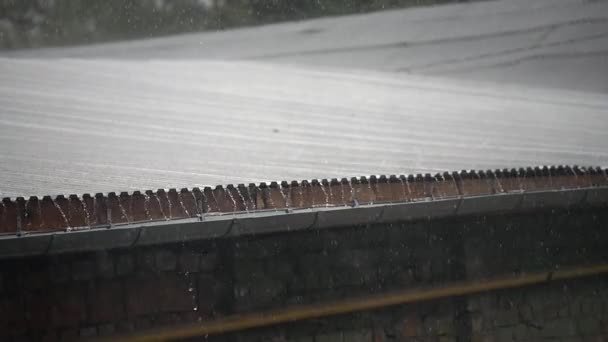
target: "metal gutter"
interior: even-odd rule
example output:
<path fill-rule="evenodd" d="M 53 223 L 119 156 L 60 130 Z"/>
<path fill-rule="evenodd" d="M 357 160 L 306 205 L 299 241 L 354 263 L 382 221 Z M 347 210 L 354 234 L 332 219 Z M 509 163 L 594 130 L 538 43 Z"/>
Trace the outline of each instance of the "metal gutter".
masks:
<path fill-rule="evenodd" d="M 543 167 L 479 171 L 466 171 L 438 174 L 397 175 L 314 180 L 308 181 L 277 182 L 243 185 L 244 184 L 200 188 L 167 189 L 114 193 L 89 195 L 49 196 L 11 199 L 5 197 L 0 203 L 0 235 L 16 235 L 110 227 L 196 218 L 212 215 L 239 215 L 253 212 L 261 215 L 265 212 L 351 207 L 369 207 L 374 204 L 414 203 L 462 198 L 467 200 L 462 202 L 462 213 L 469 211 L 476 212 L 479 206 L 534 207 L 538 201 L 550 205 L 551 201 L 561 202 L 561 191 L 567 189 L 595 188 L 608 186 L 608 173 L 603 168 L 583 167 Z M 527 193 L 521 204 L 509 202 L 504 198 L 493 200 L 475 198 L 488 195 L 505 195 Z M 533 193 L 556 191 L 541 198 Z M 593 192 L 588 198 L 602 198 L 602 193 Z M 342 220 L 360 221 L 348 214 Z M 324 214 L 319 214 L 320 226 L 325 221 Z M 573 197 L 568 200 L 574 202 L 581 201 L 581 197 Z M 425 210 L 423 205 L 417 210 Z M 569 197 L 575 193 L 566 193 Z"/>
<path fill-rule="evenodd" d="M 0 236 L 0 259 L 41 255 L 90 251 L 153 245 L 198 240 L 235 237 L 247 235 L 279 233 L 315 229 L 417 220 L 517 212 L 550 209 L 562 209 L 582 207 L 608 206 L 608 186 L 588 188 L 530 192 L 508 193 L 478 196 L 460 196 L 452 198 L 414 202 L 375 204 L 353 206 L 309 208 L 305 209 L 292 209 L 224 214 L 206 214 L 199 218 L 190 218 L 177 220 L 131 224 L 109 228 L 84 229 L 60 232 Z"/>

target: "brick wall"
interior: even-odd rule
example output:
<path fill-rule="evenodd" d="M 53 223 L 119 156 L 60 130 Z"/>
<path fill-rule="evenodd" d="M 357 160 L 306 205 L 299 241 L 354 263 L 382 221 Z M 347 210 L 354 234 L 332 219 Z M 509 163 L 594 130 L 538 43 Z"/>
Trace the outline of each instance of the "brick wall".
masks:
<path fill-rule="evenodd" d="M 608 211 L 602 208 L 418 221 L 201 241 L 89 253 L 69 254 L 0 261 L 0 340 L 72 340 L 81 337 L 106 336 L 179 323 L 204 321 L 226 315 L 375 294 L 391 290 L 447 284 L 452 282 L 604 262 L 608 262 Z M 608 280 L 605 276 L 581 280 L 557 282 L 514 290 L 507 290 L 288 324 L 208 338 L 223 341 L 461 341 L 535 341 L 541 339 L 576 341 L 600 341 L 608 336 Z"/>

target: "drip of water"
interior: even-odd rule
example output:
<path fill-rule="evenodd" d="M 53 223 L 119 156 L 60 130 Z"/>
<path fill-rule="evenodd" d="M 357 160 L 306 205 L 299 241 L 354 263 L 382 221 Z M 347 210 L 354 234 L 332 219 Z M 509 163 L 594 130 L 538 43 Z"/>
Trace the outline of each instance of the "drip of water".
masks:
<path fill-rule="evenodd" d="M 334 198 L 331 184 L 328 185 L 329 193 L 329 199 L 330 197 L 333 201 Z"/>
<path fill-rule="evenodd" d="M 211 210 L 208 199 L 204 192 L 202 192 L 202 195 L 204 200 L 206 204 L 207 210 L 207 212 L 210 212 Z"/>
<path fill-rule="evenodd" d="M 268 196 L 268 199 L 270 208 L 276 208 L 275 204 L 272 198 L 272 196 Z M 261 188 L 257 187 L 256 190 L 263 194 L 263 190 L 262 192 Z"/>
<path fill-rule="evenodd" d="M 2 221 L 0 221 L 4 224 L 6 221 L 6 206 L 4 202 L 0 200 L 0 202 L 2 206 Z"/>
<path fill-rule="evenodd" d="M 371 181 L 368 180 L 368 187 L 370 192 L 370 197 L 372 198 L 374 197 L 371 197 L 372 194 L 374 194 L 374 192 L 371 186 Z M 369 204 L 373 204 L 373 200 L 372 202 L 371 200 Z"/>
<path fill-rule="evenodd" d="M 247 203 L 243 195 L 238 187 L 236 187 L 236 190 L 239 197 L 245 207 L 245 211 L 248 212 L 249 212 Z"/>
<path fill-rule="evenodd" d="M 165 197 L 166 197 L 168 203 L 169 215 L 169 219 L 173 218 L 172 217 L 172 204 L 170 200 L 170 198 L 168 194 L 169 193 L 165 193 Z"/>
<path fill-rule="evenodd" d="M 191 191 L 191 195 L 193 199 L 195 206 L 197 216 L 198 215 L 203 214 L 199 211 L 201 211 L 199 207 L 198 201 L 194 192 L 195 191 Z"/>
<path fill-rule="evenodd" d="M 85 214 L 85 223 L 88 228 L 91 228 L 89 212 L 87 207 L 86 202 L 84 199 L 81 199 L 81 202 L 82 208 Z"/>
<path fill-rule="evenodd" d="M 229 197 L 233 204 L 233 212 L 236 212 L 237 210 L 237 204 L 235 200 L 233 194 L 232 196 L 232 191 L 230 189 L 226 189 L 225 191 L 229 196 Z"/>
<path fill-rule="evenodd" d="M 30 204 L 29 199 L 25 202 L 24 206 L 25 216 L 27 219 L 30 215 L 30 210 L 28 210 L 28 208 Z M 31 227 L 31 220 L 28 220 L 28 227 Z"/>
<path fill-rule="evenodd" d="M 72 202 L 70 198 L 67 203 L 67 213 L 68 221 L 71 221 L 72 219 Z"/>
<path fill-rule="evenodd" d="M 434 200 L 438 198 L 442 198 L 443 196 L 443 194 L 438 191 L 437 192 L 439 192 L 438 196 L 436 193 L 436 189 L 435 184 L 436 183 L 431 183 L 430 186 L 430 196 L 431 200 Z M 425 182 L 426 184 L 426 181 Z"/>
<path fill-rule="evenodd" d="M 51 200 L 56 209 L 58 210 L 64 221 L 66 226 L 66 231 L 71 231 L 71 226 L 70 228 L 69 222 L 64 212 L 60 206 L 53 200 Z"/>
<path fill-rule="evenodd" d="M 523 185 L 521 181 L 521 177 L 517 177 L 518 181 L 519 189 L 520 192 L 525 190 L 523 190 Z M 576 172 L 573 171 L 573 173 L 575 177 L 576 179 L 577 177 Z"/>
<path fill-rule="evenodd" d="M 143 195 L 145 196 L 144 205 L 144 209 L 146 216 L 146 217 L 148 220 L 152 220 L 149 210 L 149 208 L 150 196 L 146 193 Z"/>
<path fill-rule="evenodd" d="M 37 200 L 38 204 L 37 208 L 38 214 L 40 218 L 40 228 L 43 228 L 45 226 L 44 217 L 42 214 L 41 200 Z"/>
<path fill-rule="evenodd" d="M 93 197 L 93 217 L 95 218 L 95 222 L 97 222 L 97 197 Z M 40 201 L 38 201 L 38 208 L 40 208 Z"/>
<path fill-rule="evenodd" d="M 329 197 L 327 192 L 322 182 L 319 182 L 320 187 L 324 195 L 325 199 L 325 207 L 328 207 L 329 205 Z"/>
<path fill-rule="evenodd" d="M 214 191 L 212 190 L 211 192 L 214 202 L 215 200 L 216 206 L 218 209 L 219 210 L 220 210 L 219 206 L 219 202 L 218 202 Z"/>
<path fill-rule="evenodd" d="M 289 207 L 287 197 L 284 192 L 283 189 L 284 189 L 282 185 L 283 184 L 278 185 L 280 186 L 279 190 L 281 195 L 282 195 L 284 201 L 284 205 L 287 209 Z"/>
<path fill-rule="evenodd" d="M 165 220 L 169 220 L 168 219 L 163 209 L 163 207 L 159 197 L 157 196 L 159 195 L 155 195 L 156 200 L 159 206 L 159 209 Z"/>
<path fill-rule="evenodd" d="M 270 192 L 267 193 L 269 194 L 268 198 L 270 205 L 271 208 L 276 208 L 276 206 L 272 197 L 271 195 L 270 197 Z"/>
<path fill-rule="evenodd" d="M 129 212 L 133 214 L 133 196 L 129 196 Z"/>
<path fill-rule="evenodd" d="M 346 204 L 344 193 L 344 185 L 341 181 L 340 183 L 341 189 L 341 197 L 342 203 Z"/>
<path fill-rule="evenodd" d="M 460 193 L 458 189 L 457 182 L 456 184 L 456 179 L 454 178 L 452 178 L 452 182 L 455 188 L 457 194 L 461 194 Z"/>
<path fill-rule="evenodd" d="M 256 208 L 256 206 L 251 193 L 249 186 L 247 186 L 246 189 L 249 199 L 250 205 L 251 203 L 251 207 L 254 211 Z"/>
<path fill-rule="evenodd" d="M 193 311 L 198 311 L 198 306 L 196 298 L 196 293 L 195 288 L 193 284 L 192 277 L 190 274 L 190 272 L 185 272 L 184 274 L 188 279 L 188 284 L 189 282 L 188 288 L 188 292 L 191 293 L 191 297 L 193 305 Z"/>
<path fill-rule="evenodd" d="M 353 202 L 355 201 L 354 190 L 353 186 L 352 185 L 351 179 L 347 179 L 348 184 L 350 189 L 350 194 L 351 196 L 350 201 Z"/>
<path fill-rule="evenodd" d="M 119 209 L 120 209 L 122 217 L 124 217 L 127 221 L 127 223 L 130 223 L 130 221 L 125 209 L 124 208 L 122 205 L 120 197 L 117 197 Z"/>
<path fill-rule="evenodd" d="M 410 196 L 411 199 L 412 193 L 411 188 L 409 183 L 406 178 L 405 183 L 408 191 L 408 195 Z"/>
<path fill-rule="evenodd" d="M 499 179 L 496 175 L 495 173 L 494 176 L 495 183 L 497 186 L 500 193 L 503 193 L 504 191 L 504 189 Z"/>
<path fill-rule="evenodd" d="M 549 183 L 552 188 L 553 186 L 553 182 L 551 172 L 548 172 Z"/>
<path fill-rule="evenodd" d="M 310 183 L 308 183 L 308 186 L 310 191 L 311 197 L 310 195 L 311 201 L 311 206 L 314 207 L 315 207 L 315 201 L 314 203 L 315 198 L 313 190 L 313 185 Z"/>
<path fill-rule="evenodd" d="M 304 185 L 300 184 L 299 189 L 300 201 L 299 206 L 302 207 L 304 206 L 303 197 L 303 186 Z"/>
<path fill-rule="evenodd" d="M 399 181 L 401 184 L 402 191 L 403 193 L 404 199 L 407 199 L 408 198 L 406 192 L 406 187 L 404 182 L 402 178 L 400 177 L 398 177 Z"/>
<path fill-rule="evenodd" d="M 183 211 L 187 217 L 190 217 L 190 215 L 183 202 L 181 193 L 179 192 L 178 191 L 177 195 L 179 202 L 180 205 Z"/>

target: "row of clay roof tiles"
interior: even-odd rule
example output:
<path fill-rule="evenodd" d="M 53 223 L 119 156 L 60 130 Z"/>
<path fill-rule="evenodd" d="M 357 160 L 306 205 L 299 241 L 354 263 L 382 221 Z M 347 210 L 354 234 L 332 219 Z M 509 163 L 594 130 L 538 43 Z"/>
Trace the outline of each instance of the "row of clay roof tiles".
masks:
<path fill-rule="evenodd" d="M 553 166 L 543 167 L 479 171 L 466 171 L 431 174 L 377 176 L 305 181 L 277 182 L 243 185 L 245 184 L 201 188 L 140 191 L 89 195 L 49 196 L 11 199 L 4 198 L 0 207 L 0 234 L 16 234 L 106 227 L 144 222 L 183 219 L 230 213 L 322 207 L 354 206 L 373 204 L 423 201 L 518 192 L 527 192 L 608 186 L 607 170 L 597 167 Z"/>

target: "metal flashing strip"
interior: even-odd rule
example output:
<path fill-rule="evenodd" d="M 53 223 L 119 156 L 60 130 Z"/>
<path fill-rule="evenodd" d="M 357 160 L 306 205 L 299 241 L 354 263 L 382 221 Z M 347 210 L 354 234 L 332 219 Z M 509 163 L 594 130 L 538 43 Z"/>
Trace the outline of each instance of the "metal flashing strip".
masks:
<path fill-rule="evenodd" d="M 362 205 L 351 207 L 331 207 L 239 213 L 218 215 L 210 214 L 203 216 L 203 220 L 192 218 L 159 222 L 149 222 L 126 225 L 118 227 L 43 233 L 18 236 L 8 235 L 0 237 L 0 258 L 5 258 L 87 251 L 182 242 L 186 241 L 236 237 L 247 235 L 282 233 L 297 231 L 404 221 L 490 214 L 494 213 L 567 208 L 591 206 L 595 207 L 608 205 L 608 188 L 589 188 L 554 191 L 543 191 L 488 195 L 413 202 Z"/>

